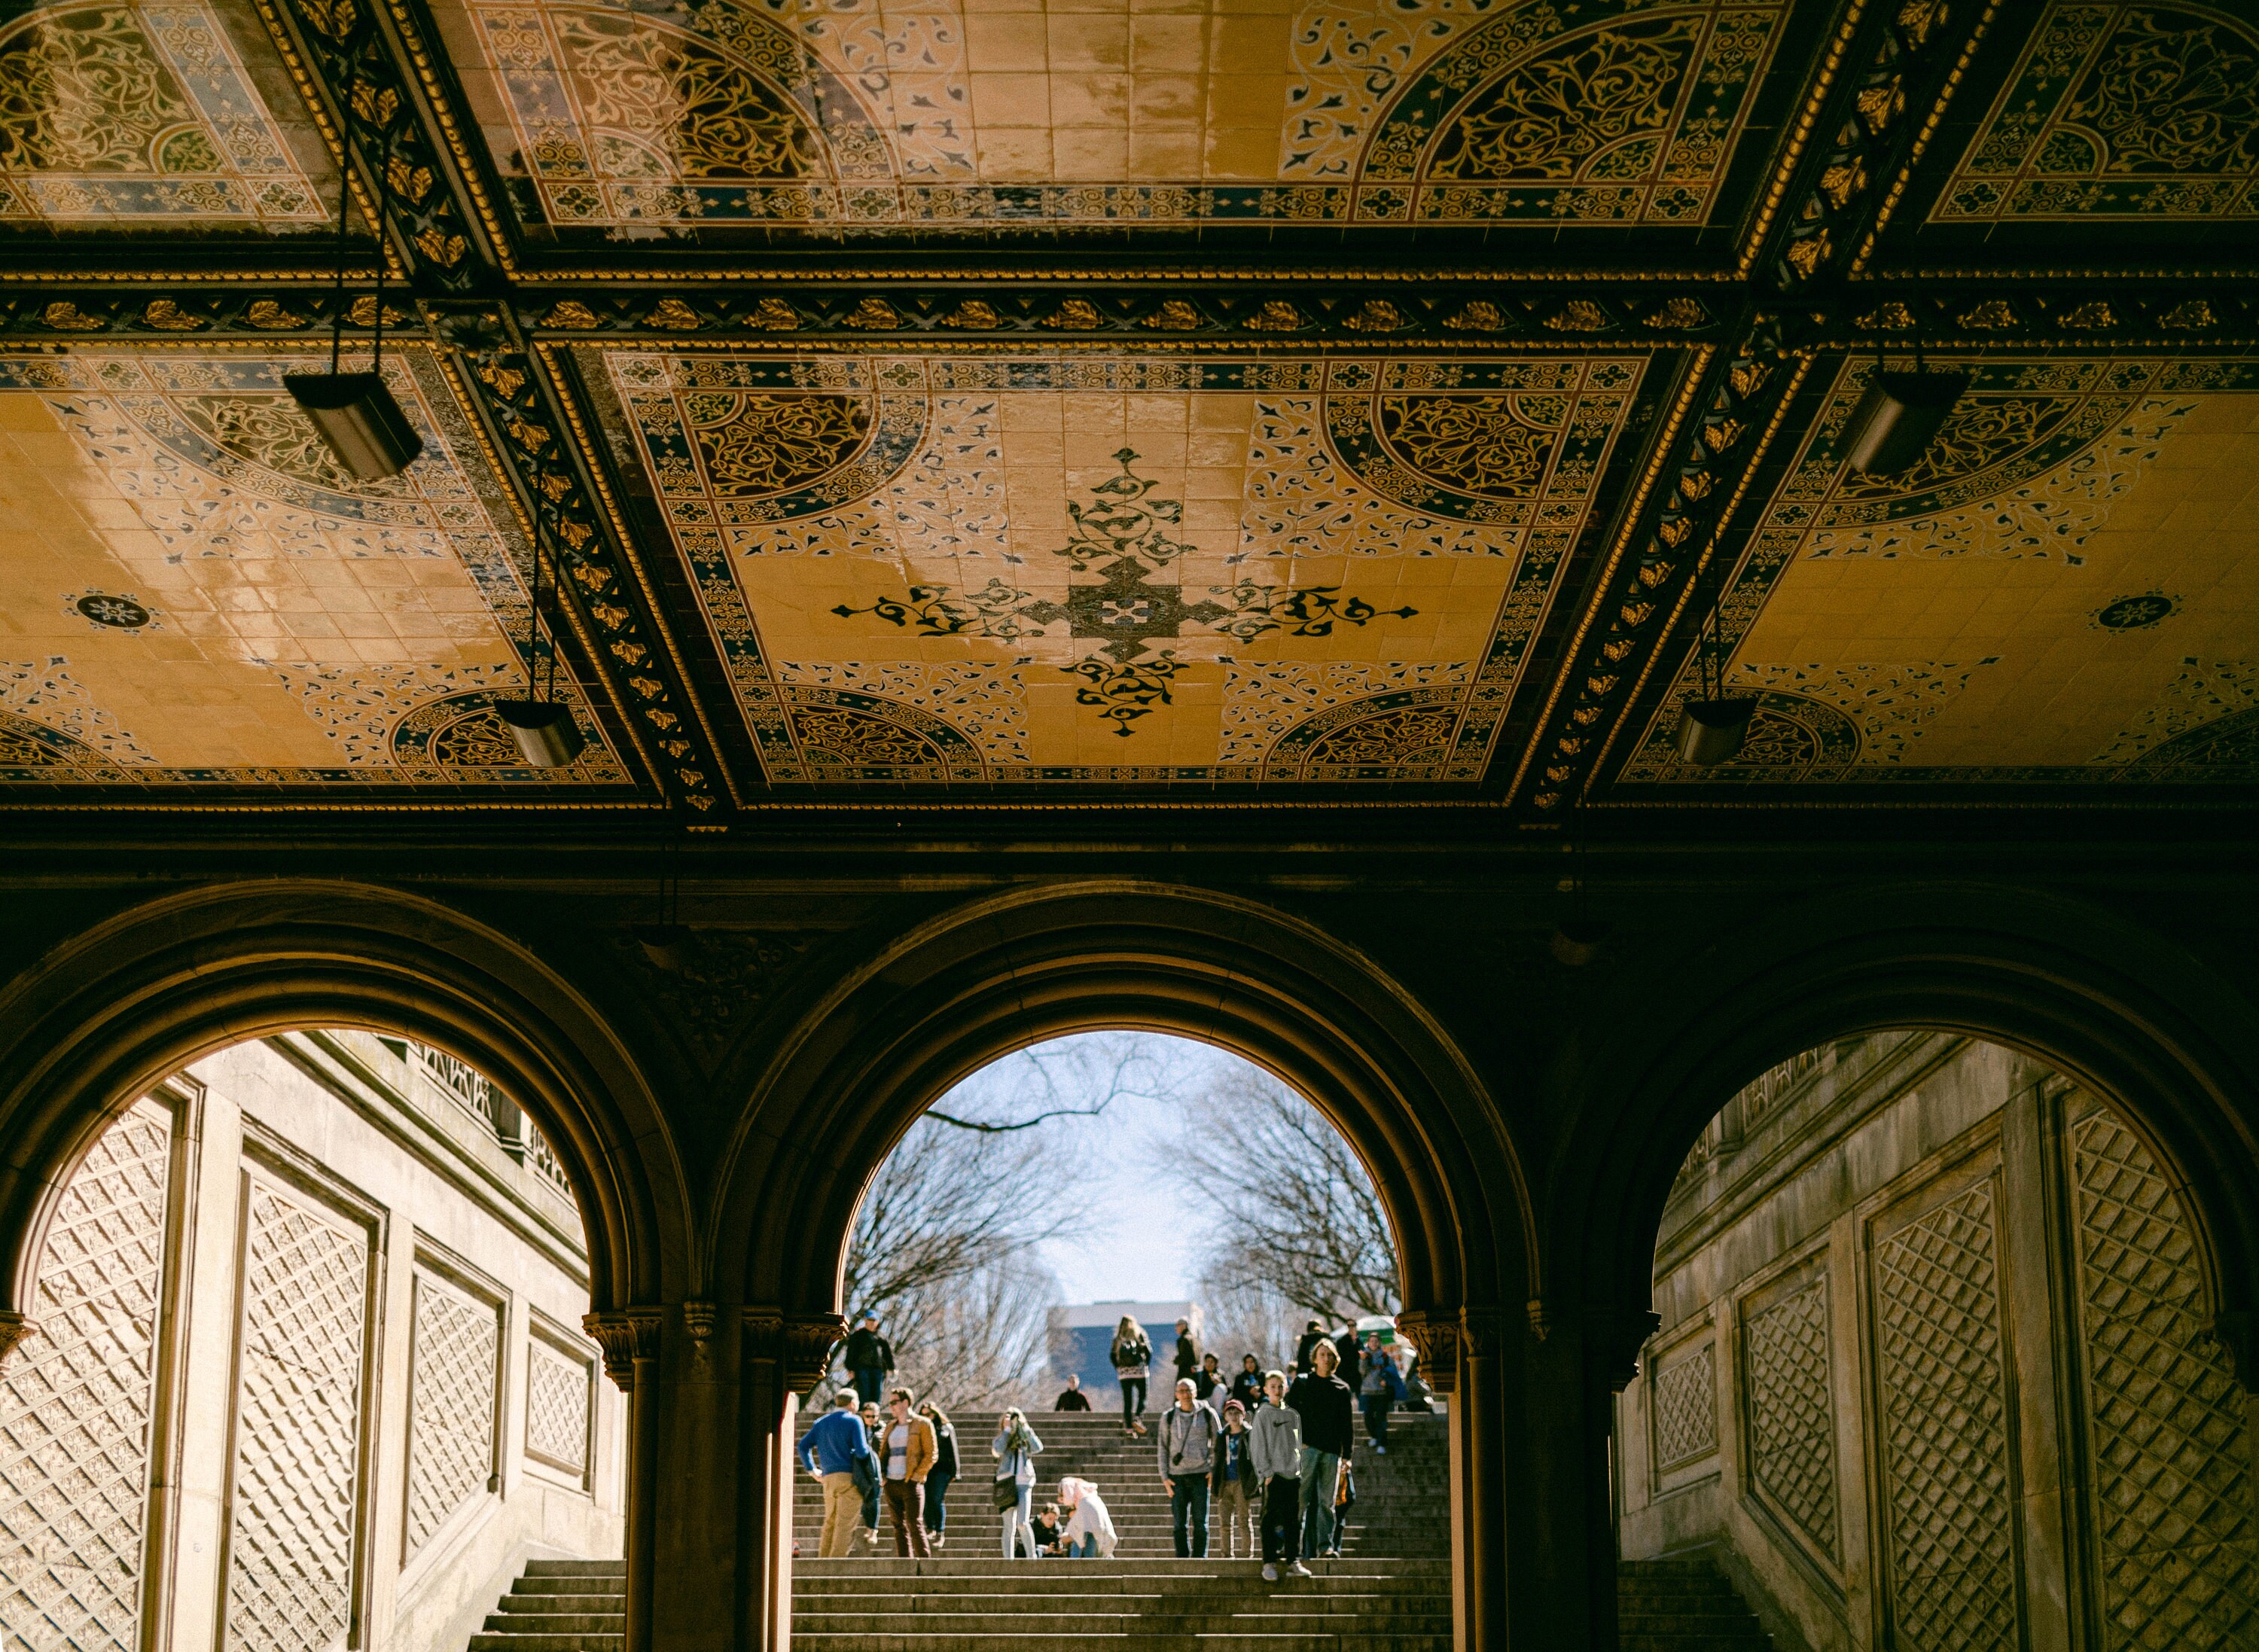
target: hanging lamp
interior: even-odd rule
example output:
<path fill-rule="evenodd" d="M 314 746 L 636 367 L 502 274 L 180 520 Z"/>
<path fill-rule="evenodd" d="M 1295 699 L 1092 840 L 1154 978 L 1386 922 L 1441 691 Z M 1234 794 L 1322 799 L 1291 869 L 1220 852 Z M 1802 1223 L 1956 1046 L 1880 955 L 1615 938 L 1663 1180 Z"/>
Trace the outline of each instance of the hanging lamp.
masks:
<path fill-rule="evenodd" d="M 373 225 L 377 267 L 371 363 L 367 372 L 344 373 L 340 363 L 345 303 L 347 225 L 350 200 L 350 117 L 341 149 L 338 258 L 331 360 L 329 373 L 285 374 L 282 382 L 342 466 L 359 481 L 377 481 L 398 474 L 420 454 L 424 444 L 381 375 L 381 339 L 384 320 L 385 226 L 388 167 L 379 167 L 378 214 Z"/>
<path fill-rule="evenodd" d="M 552 769 L 571 765 L 586 744 L 586 737 L 574 718 L 570 706 L 555 699 L 557 646 L 552 632 L 547 655 L 547 694 L 540 693 L 536 678 L 540 655 L 540 613 L 544 542 L 542 512 L 537 504 L 532 552 L 533 564 L 526 652 L 529 697 L 522 700 L 497 700 L 492 703 L 495 712 L 508 726 L 527 765 Z"/>
<path fill-rule="evenodd" d="M 1876 371 L 1846 424 L 1842 449 L 1850 472 L 1885 479 L 1905 473 L 1922 458 L 1969 387 L 1966 373 L 1926 371 L 1918 333 L 1914 340 L 1915 367 L 1912 372 L 1885 370 L 1878 337 Z"/>
<path fill-rule="evenodd" d="M 1728 696 L 1723 690 L 1723 669 L 1718 630 L 1720 592 L 1714 592 L 1697 646 L 1704 697 L 1682 703 L 1677 737 L 1678 756 L 1690 765 L 1710 767 L 1728 761 L 1741 751 L 1758 703 L 1755 695 Z"/>

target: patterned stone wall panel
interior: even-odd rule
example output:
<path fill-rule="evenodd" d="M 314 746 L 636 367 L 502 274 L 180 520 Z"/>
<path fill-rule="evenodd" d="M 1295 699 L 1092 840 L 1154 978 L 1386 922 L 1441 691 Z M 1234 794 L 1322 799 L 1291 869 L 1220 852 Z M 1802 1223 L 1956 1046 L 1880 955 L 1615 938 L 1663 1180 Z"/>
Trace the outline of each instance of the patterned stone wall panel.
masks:
<path fill-rule="evenodd" d="M 2259 1511 L 2248 1407 L 2223 1349 L 2205 1336 L 2200 1276 L 2189 1222 L 2154 1159 L 2133 1131 L 2108 1112 L 2097 1112 L 2071 1128 L 2078 1297 L 2091 1436 L 2095 1549 L 2105 1647 L 2152 1652 L 2259 1645 Z"/>
<path fill-rule="evenodd" d="M 1966 1652 L 2019 1652 L 2022 1647 L 2008 1421 L 2010 1411 L 1993 1186 L 1988 1179 L 1907 1222 L 1875 1244 L 1871 1257 L 1886 1553 L 1882 1577 L 1895 1645 Z"/>
<path fill-rule="evenodd" d="M 1653 1382 L 1655 1458 L 1658 1470 L 1667 1471 L 1715 1454 L 1718 1438 L 1715 1398 L 1715 1346 L 1708 1341 L 1660 1363 Z"/>
<path fill-rule="evenodd" d="M 32 1314 L 39 1333 L 17 1349 L 0 1380 L 0 1629 L 8 1643 L 84 1652 L 125 1652 L 140 1646 L 139 1629 L 171 1134 L 165 1112 L 145 1102 L 126 1114 L 100 1138 L 67 1186 L 40 1258 Z"/>
<path fill-rule="evenodd" d="M 1763 1502 L 1833 1564 L 1842 1565 L 1828 1288 L 1824 1275 L 1746 1316 L 1743 1331 L 1745 1399 L 1751 1485 Z"/>
<path fill-rule="evenodd" d="M 330 1652 L 352 1629 L 360 1518 L 360 1455 L 371 1254 L 368 1236 L 317 1207 L 308 1196 L 253 1178 L 246 1204 L 226 1623 L 228 1652 Z"/>
<path fill-rule="evenodd" d="M 405 1549 L 412 1556 L 467 1501 L 487 1492 L 495 1470 L 496 1370 L 501 1327 L 496 1307 L 465 1294 L 427 1273 L 416 1277 Z"/>
<path fill-rule="evenodd" d="M 537 1337 L 529 1345 L 525 1441 L 526 1452 L 550 1465 L 577 1475 L 584 1475 L 588 1469 L 593 1368 L 589 1362 L 564 1354 Z"/>

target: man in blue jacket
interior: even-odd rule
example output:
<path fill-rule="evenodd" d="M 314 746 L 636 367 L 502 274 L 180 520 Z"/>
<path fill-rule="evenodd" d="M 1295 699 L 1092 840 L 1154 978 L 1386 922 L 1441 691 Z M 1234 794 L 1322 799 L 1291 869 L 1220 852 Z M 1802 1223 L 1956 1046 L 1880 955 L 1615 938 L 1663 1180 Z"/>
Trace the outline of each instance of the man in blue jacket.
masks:
<path fill-rule="evenodd" d="M 848 1555 L 853 1531 L 859 1523 L 863 1497 L 856 1481 L 855 1464 L 859 1458 L 868 1456 L 872 1448 L 857 1407 L 855 1391 L 841 1389 L 834 1397 L 832 1410 L 804 1431 L 795 1452 L 802 1467 L 821 1480 L 824 1492 L 824 1513 L 818 1551 L 821 1557 L 839 1557 Z"/>

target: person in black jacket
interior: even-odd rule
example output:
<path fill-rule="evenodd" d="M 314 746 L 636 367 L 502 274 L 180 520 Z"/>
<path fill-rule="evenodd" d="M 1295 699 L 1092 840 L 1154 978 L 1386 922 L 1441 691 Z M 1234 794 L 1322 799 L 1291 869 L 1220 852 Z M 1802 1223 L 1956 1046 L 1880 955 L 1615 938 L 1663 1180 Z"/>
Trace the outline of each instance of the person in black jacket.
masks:
<path fill-rule="evenodd" d="M 1303 1555 L 1318 1555 L 1334 1548 L 1333 1510 L 1341 1463 L 1353 1445 L 1353 1398 L 1349 1385 L 1334 1374 L 1339 1357 L 1332 1342 L 1322 1339 L 1311 1350 L 1313 1371 L 1294 1380 L 1286 1395 L 1286 1406 L 1299 1414 L 1302 1424 L 1300 1495 Z"/>
<path fill-rule="evenodd" d="M 1312 1370 L 1310 1356 L 1315 1347 L 1328 1340 L 1322 1321 L 1311 1318 L 1297 1344 L 1295 1355 L 1295 1374 L 1298 1378 Z"/>
<path fill-rule="evenodd" d="M 1070 1373 L 1067 1378 L 1067 1385 L 1059 1394 L 1054 1403 L 1054 1412 L 1087 1412 L 1092 1410 L 1091 1402 L 1081 1388 L 1079 1373 Z"/>
<path fill-rule="evenodd" d="M 929 1401 L 921 1405 L 917 1410 L 934 1428 L 937 1448 L 936 1461 L 926 1478 L 923 1504 L 924 1519 L 930 1547 L 937 1551 L 945 1544 L 946 1493 L 958 1470 L 956 1438 L 952 1423 L 941 1408 Z"/>
<path fill-rule="evenodd" d="M 894 1355 L 888 1340 L 879 1333 L 879 1317 L 874 1314 L 866 1314 L 860 1327 L 847 1337 L 844 1360 L 860 1400 L 866 1405 L 876 1404 L 884 1393 L 887 1379 L 894 1369 Z"/>
<path fill-rule="evenodd" d="M 1242 1371 L 1235 1375 L 1230 1382 L 1229 1397 L 1238 1401 L 1250 1417 L 1263 1399 L 1264 1374 L 1258 1355 L 1250 1352 L 1244 1356 Z"/>
<path fill-rule="evenodd" d="M 1201 1357 L 1196 1340 L 1187 1320 L 1179 1319 L 1176 1323 L 1176 1337 L 1174 1358 L 1178 1380 L 1190 1379 L 1200 1368 Z"/>

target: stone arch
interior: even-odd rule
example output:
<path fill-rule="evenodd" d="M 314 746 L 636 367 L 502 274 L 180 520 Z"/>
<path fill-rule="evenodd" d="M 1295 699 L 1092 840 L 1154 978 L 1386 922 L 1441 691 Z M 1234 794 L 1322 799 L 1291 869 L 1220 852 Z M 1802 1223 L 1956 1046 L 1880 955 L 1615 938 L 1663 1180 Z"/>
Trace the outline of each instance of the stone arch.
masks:
<path fill-rule="evenodd" d="M 2048 1062 L 2111 1103 L 2155 1156 L 2195 1231 L 2207 1308 L 2247 1386 L 2259 1378 L 2254 1292 L 2259 1291 L 2259 1010 L 2214 965 L 2113 912 L 2075 901 L 1986 886 L 1887 886 L 1792 906 L 1647 966 L 1645 979 L 1610 1000 L 1649 1004 L 1652 1015 L 1633 1037 L 1621 1025 L 1588 1029 L 1575 1115 L 1545 1176 L 1546 1255 L 1575 1264 L 1575 1277 L 1555 1278 L 1564 1295 L 1647 1325 L 1652 1258 L 1671 1180 L 1704 1127 L 1730 1095 L 1775 1063 L 1835 1038 L 1894 1029 L 1931 1028 L 2002 1043 Z M 1612 1350 L 1614 1371 L 1628 1374 L 1637 1341 Z"/>
<path fill-rule="evenodd" d="M 763 1072 L 741 1073 L 728 1087 L 752 1096 L 727 1163 L 710 1241 L 716 1291 L 804 1317 L 835 1313 L 848 1234 L 868 1180 L 916 1118 L 952 1083 L 999 1057 L 1044 1039 L 1101 1028 L 1148 1029 L 1196 1037 L 1242 1054 L 1308 1097 L 1339 1128 L 1373 1174 L 1398 1239 L 1403 1302 L 1415 1314 L 1493 1305 L 1525 1290 L 1531 1228 L 1522 1175 L 1493 1100 L 1446 1036 L 1406 992 L 1352 949 L 1283 914 L 1224 895 L 1123 880 L 1015 894 L 952 911 L 908 935 L 807 1013 Z"/>
<path fill-rule="evenodd" d="M 111 1120 L 167 1073 L 215 1049 L 309 1024 L 355 1026 L 406 1035 L 478 1066 L 524 1107 L 550 1141 L 572 1184 L 588 1234 L 592 1307 L 602 1313 L 656 1300 L 683 1257 L 684 1197 L 663 1120 L 634 1063 L 589 1006 L 553 973 L 504 936 L 432 901 L 378 888 L 278 880 L 210 887 L 121 911 L 27 960 L 0 989 L 0 1308 L 18 1314 L 27 1305 L 46 1221 L 71 1172 Z"/>

